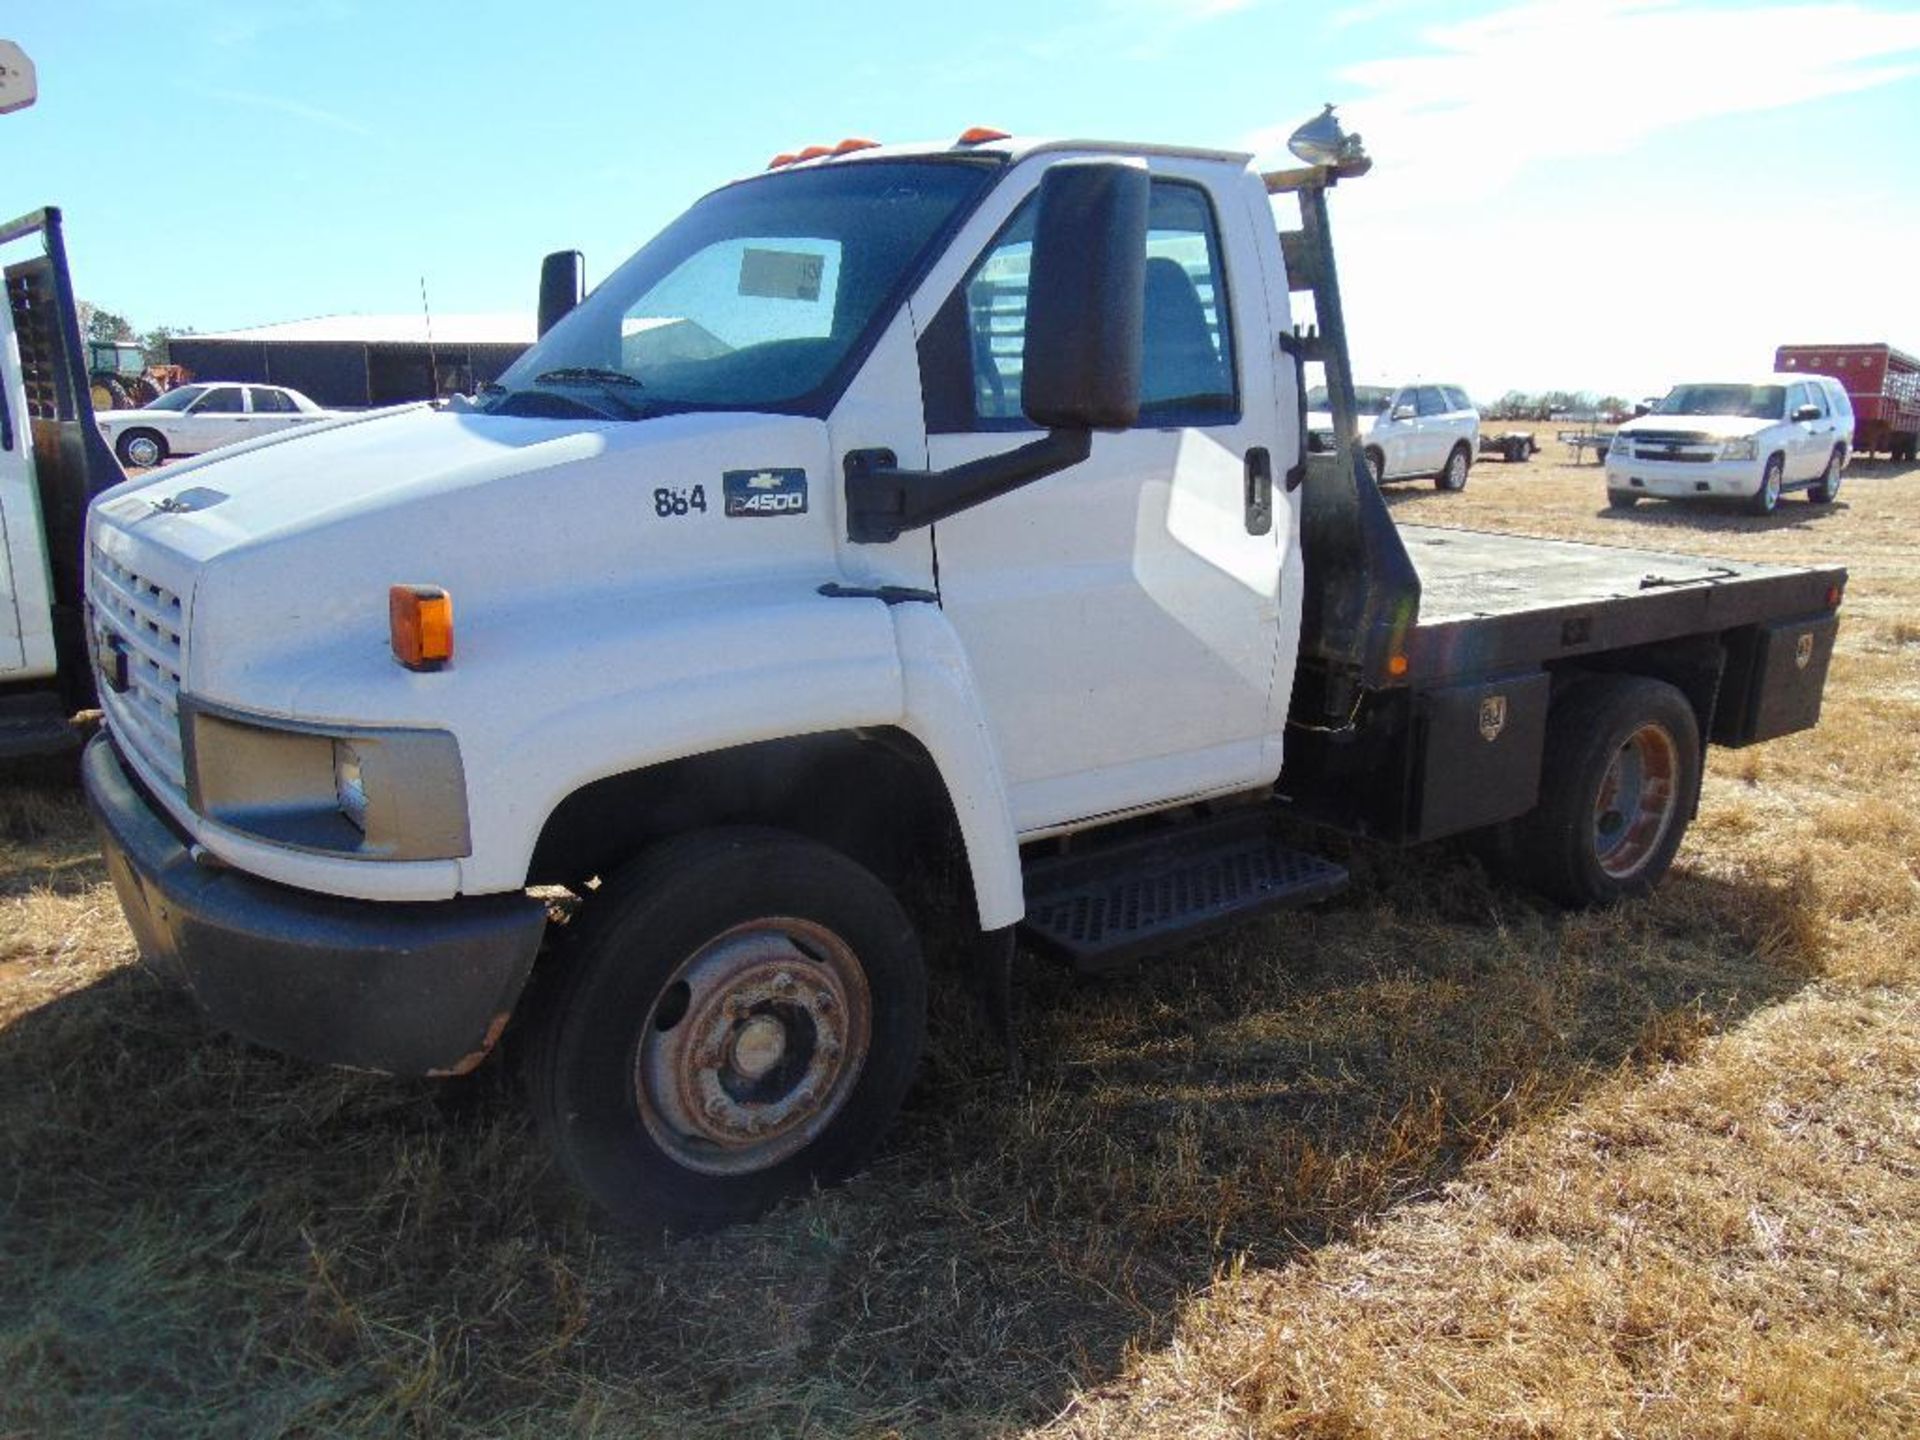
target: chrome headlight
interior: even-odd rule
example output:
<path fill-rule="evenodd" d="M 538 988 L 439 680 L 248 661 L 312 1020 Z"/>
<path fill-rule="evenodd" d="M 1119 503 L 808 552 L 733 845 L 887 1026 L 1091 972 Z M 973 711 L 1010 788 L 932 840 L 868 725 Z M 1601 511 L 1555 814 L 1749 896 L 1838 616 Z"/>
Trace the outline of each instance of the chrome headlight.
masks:
<path fill-rule="evenodd" d="M 260 839 L 298 849 L 353 858 L 403 860 L 458 858 L 471 853 L 463 768 L 455 736 L 439 730 L 316 726 L 225 711 L 182 697 L 182 734 L 190 804 L 199 815 Z"/>
<path fill-rule="evenodd" d="M 1756 438 L 1750 437 L 1722 440 L 1718 455 L 1721 460 L 1751 460 L 1757 458 Z"/>

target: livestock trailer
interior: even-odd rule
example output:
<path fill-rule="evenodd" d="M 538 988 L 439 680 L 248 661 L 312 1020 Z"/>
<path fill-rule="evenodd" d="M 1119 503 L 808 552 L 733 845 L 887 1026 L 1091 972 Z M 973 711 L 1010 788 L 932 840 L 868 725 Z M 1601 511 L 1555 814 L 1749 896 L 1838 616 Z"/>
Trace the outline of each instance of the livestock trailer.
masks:
<path fill-rule="evenodd" d="M 1888 452 L 1893 459 L 1911 461 L 1916 458 L 1916 441 L 1920 436 L 1920 360 L 1886 343 L 1783 345 L 1776 350 L 1775 371 L 1807 371 L 1834 377 L 1845 386 L 1855 413 L 1856 425 L 1853 446 L 1856 453 Z"/>

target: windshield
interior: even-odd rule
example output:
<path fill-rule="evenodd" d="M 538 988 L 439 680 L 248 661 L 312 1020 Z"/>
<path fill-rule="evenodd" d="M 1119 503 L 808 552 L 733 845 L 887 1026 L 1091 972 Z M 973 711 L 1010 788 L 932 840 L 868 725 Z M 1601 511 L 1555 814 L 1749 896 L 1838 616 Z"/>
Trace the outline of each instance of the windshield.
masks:
<path fill-rule="evenodd" d="M 1356 414 L 1364 416 L 1384 413 L 1393 393 L 1391 387 L 1365 386 L 1355 386 L 1354 390 Z M 1310 410 L 1326 411 L 1332 409 L 1327 387 L 1315 386 L 1308 391 L 1307 404 Z"/>
<path fill-rule="evenodd" d="M 792 172 L 729 187 L 701 200 L 617 270 L 502 375 L 486 407 L 498 413 L 563 416 L 583 414 L 626 419 L 690 409 L 754 409 L 823 415 L 846 377 L 842 374 L 879 316 L 891 309 L 933 242 L 983 190 L 993 172 L 980 163 L 917 160 L 859 162 Z"/>
<path fill-rule="evenodd" d="M 1762 419 L 1780 419 L 1784 412 L 1785 388 L 1777 385 L 1696 384 L 1677 386 L 1660 401 L 1653 413 L 1664 415 L 1726 416 Z"/>
<path fill-rule="evenodd" d="M 154 399 L 145 408 L 151 410 L 182 411 L 203 395 L 209 387 L 202 385 L 176 388 Z"/>

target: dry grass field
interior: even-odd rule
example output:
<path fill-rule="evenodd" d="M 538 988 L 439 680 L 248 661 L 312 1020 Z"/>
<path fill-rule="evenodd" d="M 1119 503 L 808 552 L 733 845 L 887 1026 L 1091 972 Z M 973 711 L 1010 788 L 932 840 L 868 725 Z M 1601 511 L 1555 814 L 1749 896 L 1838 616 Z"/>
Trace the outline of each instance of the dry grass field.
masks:
<path fill-rule="evenodd" d="M 205 1032 L 188 1005 L 140 972 L 67 776 L 11 775 L 0 792 L 0 1435 L 865 1436 L 1899 1436 L 1920 1433 L 1920 553 L 1920 468 L 1859 464 L 1831 509 L 1790 497 L 1772 520 L 1673 507 L 1606 513 L 1596 468 L 1482 464 L 1463 495 L 1396 489 L 1399 516 L 1763 560 L 1845 562 L 1853 572 L 1823 725 L 1814 733 L 1712 758 L 1702 812 L 1669 882 L 1653 900 L 1605 914 L 1564 915 L 1492 884 L 1465 854 L 1338 846 L 1356 884 L 1326 909 L 1256 925 L 1133 975 L 1090 984 L 1036 962 L 1021 976 L 1023 1084 L 999 1076 L 951 982 L 939 993 L 934 1054 L 878 1164 L 856 1182 L 736 1231 L 647 1253 L 602 1232 L 555 1181 L 498 1071 L 455 1089 L 316 1071 Z"/>

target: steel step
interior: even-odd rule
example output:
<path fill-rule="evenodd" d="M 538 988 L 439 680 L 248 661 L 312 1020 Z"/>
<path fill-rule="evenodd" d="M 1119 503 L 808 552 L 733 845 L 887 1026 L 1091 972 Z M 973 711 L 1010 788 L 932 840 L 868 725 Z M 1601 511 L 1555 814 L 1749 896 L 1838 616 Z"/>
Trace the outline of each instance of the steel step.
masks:
<path fill-rule="evenodd" d="M 85 736 L 84 730 L 73 722 L 57 695 L 50 691 L 31 691 L 0 697 L 0 761 L 62 754 L 77 748 Z"/>
<path fill-rule="evenodd" d="M 1253 812 L 1030 861 L 1025 874 L 1027 913 L 1022 927 L 1029 938 L 1068 957 L 1081 971 L 1098 971 L 1164 951 L 1269 910 L 1304 906 L 1336 893 L 1348 882 L 1345 869 L 1322 858 L 1286 847 L 1275 838 L 1267 815 Z"/>

